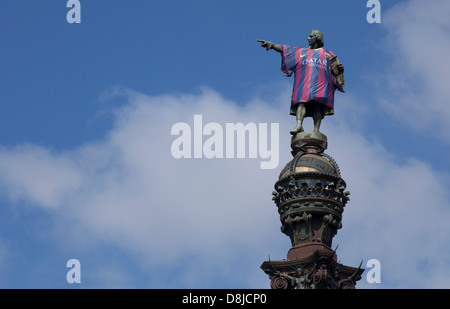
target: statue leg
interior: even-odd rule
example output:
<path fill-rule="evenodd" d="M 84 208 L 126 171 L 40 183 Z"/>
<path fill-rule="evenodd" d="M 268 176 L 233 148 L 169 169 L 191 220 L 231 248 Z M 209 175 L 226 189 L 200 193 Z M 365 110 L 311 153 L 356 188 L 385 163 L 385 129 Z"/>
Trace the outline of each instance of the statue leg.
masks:
<path fill-rule="evenodd" d="M 304 131 L 302 126 L 306 111 L 306 107 L 305 107 L 304 103 L 298 103 L 296 114 L 297 125 L 294 129 L 289 132 L 294 135 L 295 134 Z"/>
<path fill-rule="evenodd" d="M 320 103 L 316 103 L 315 110 L 313 115 L 314 127 L 314 132 L 319 133 L 319 131 L 322 119 L 323 119 L 323 111 L 321 106 Z"/>

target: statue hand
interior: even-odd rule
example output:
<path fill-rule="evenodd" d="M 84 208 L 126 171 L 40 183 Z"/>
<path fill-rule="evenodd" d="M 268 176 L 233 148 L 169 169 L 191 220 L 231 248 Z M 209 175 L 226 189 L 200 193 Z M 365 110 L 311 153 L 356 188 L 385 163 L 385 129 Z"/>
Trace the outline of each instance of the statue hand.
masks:
<path fill-rule="evenodd" d="M 262 40 L 258 40 L 256 41 L 261 43 L 261 47 L 266 48 L 266 51 L 270 50 L 272 47 L 272 45 L 273 43 L 269 41 Z"/>

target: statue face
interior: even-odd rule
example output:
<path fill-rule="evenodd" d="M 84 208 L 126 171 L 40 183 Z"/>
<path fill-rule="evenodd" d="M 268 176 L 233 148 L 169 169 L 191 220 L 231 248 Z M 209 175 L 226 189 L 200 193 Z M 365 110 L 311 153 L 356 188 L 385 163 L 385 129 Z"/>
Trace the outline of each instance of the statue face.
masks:
<path fill-rule="evenodd" d="M 309 46 L 314 49 L 322 47 L 321 41 L 319 40 L 317 31 L 316 30 L 312 30 L 308 38 Z"/>

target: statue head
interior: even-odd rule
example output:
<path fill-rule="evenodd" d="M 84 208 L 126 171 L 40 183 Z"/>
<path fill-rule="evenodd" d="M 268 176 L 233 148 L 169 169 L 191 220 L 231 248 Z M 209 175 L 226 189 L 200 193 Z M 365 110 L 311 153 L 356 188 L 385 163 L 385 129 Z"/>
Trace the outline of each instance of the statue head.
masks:
<path fill-rule="evenodd" d="M 319 48 L 323 47 L 324 44 L 323 35 L 320 30 L 312 30 L 308 38 L 309 46 L 313 49 Z"/>

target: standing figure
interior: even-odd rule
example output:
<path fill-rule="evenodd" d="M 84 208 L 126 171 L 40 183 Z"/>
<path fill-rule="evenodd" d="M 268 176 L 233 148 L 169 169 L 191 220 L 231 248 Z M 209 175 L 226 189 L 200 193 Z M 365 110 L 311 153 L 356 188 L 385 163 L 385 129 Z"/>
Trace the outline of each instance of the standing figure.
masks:
<path fill-rule="evenodd" d="M 343 92 L 344 82 L 343 74 L 344 68 L 332 51 L 327 50 L 323 48 L 324 44 L 323 35 L 319 30 L 312 30 L 308 38 L 309 47 L 305 48 L 274 43 L 269 41 L 257 40 L 267 51 L 271 49 L 281 53 L 282 59 L 281 69 L 288 78 L 294 72 L 294 84 L 291 102 L 290 115 L 296 115 L 297 125 L 290 133 L 294 135 L 304 131 L 303 126 L 303 121 L 305 117 L 312 117 L 314 122 L 314 132 L 319 133 L 321 121 L 325 115 L 334 115 L 334 93 L 336 89 Z"/>

